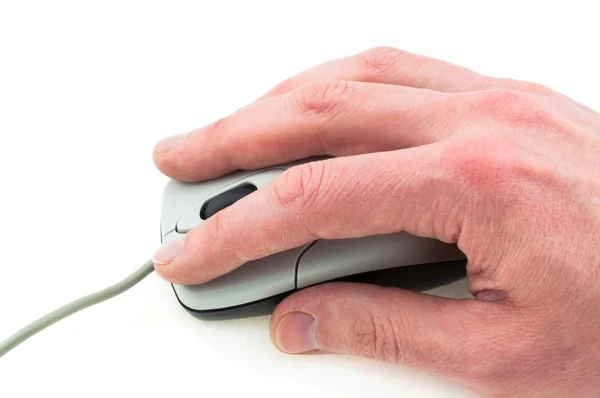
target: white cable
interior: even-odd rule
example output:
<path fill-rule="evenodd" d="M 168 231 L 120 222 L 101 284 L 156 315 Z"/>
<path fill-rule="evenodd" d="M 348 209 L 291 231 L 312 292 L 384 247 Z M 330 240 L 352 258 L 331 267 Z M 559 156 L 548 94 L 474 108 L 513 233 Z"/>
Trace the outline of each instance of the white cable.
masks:
<path fill-rule="evenodd" d="M 154 265 L 152 261 L 148 261 L 128 277 L 113 285 L 104 289 L 81 298 L 65 305 L 31 323 L 0 343 L 0 357 L 1 357 L 35 334 L 57 322 L 83 309 L 107 300 L 120 294 L 128 290 L 154 271 Z"/>

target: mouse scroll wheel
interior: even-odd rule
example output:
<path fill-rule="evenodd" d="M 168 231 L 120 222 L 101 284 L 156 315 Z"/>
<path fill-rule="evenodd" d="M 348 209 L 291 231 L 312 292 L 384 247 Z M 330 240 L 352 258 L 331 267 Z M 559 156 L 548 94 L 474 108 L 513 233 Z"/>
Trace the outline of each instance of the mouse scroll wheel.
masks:
<path fill-rule="evenodd" d="M 255 191 L 257 188 L 251 185 L 242 185 L 222 193 L 208 200 L 201 209 L 200 215 L 202 219 L 206 220 L 221 210 L 222 210 Z"/>

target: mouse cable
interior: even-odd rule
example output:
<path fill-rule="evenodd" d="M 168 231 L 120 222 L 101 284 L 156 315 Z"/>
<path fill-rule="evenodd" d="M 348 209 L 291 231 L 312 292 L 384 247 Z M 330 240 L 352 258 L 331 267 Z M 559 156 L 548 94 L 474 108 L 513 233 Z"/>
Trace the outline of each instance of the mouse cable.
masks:
<path fill-rule="evenodd" d="M 140 282 L 154 271 L 154 263 L 150 260 L 126 278 L 113 285 L 101 290 L 83 297 L 65 305 L 31 323 L 0 343 L 0 357 L 1 357 L 35 334 L 57 322 L 81 310 L 102 302 L 114 297 L 128 290 Z"/>

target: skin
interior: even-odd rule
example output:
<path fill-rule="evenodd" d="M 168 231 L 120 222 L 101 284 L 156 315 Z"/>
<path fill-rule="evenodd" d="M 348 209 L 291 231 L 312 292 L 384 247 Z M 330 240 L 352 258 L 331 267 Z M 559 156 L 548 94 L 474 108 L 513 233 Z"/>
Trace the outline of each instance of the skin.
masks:
<path fill-rule="evenodd" d="M 186 135 L 170 137 L 158 143 L 153 154 L 156 167 L 170 178 L 192 182 L 218 177 L 238 169 L 256 169 L 317 155 L 328 155 L 334 158 L 294 167 L 268 185 L 222 211 L 188 233 L 185 239 L 161 248 L 154 257 L 157 273 L 170 282 L 192 284 L 207 282 L 247 262 L 318 239 L 358 237 L 400 231 L 456 244 L 468 256 L 468 283 L 474 299 L 448 299 L 398 289 L 346 283 L 329 283 L 301 291 L 284 300 L 272 315 L 270 331 L 274 345 L 285 353 L 330 353 L 352 355 L 418 368 L 461 384 L 487 397 L 599 396 L 600 387 L 600 114 L 549 88 L 529 82 L 485 76 L 464 67 L 392 48 L 377 48 L 330 61 L 293 76 L 235 113 Z"/>

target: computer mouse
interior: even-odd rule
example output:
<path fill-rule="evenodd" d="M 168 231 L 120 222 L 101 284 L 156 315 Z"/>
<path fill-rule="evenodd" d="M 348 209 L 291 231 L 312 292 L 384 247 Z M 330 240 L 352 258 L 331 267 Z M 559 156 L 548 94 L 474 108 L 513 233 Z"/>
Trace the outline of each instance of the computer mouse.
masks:
<path fill-rule="evenodd" d="M 288 295 L 311 286 L 334 281 L 347 281 L 397 287 L 422 291 L 462 278 L 466 275 L 466 257 L 457 246 L 434 239 L 419 237 L 403 232 L 389 234 L 345 239 L 317 240 L 298 247 L 245 263 L 234 270 L 208 282 L 197 285 L 171 284 L 176 298 L 186 311 L 201 319 L 221 319 L 242 318 L 268 314 Z M 218 212 L 260 189 L 288 169 L 320 158 L 310 158 L 257 170 L 239 170 L 222 177 L 195 183 L 186 183 L 172 180 L 167 183 L 163 193 L 160 225 L 161 243 L 180 237 Z"/>

